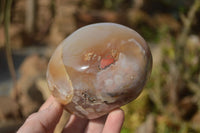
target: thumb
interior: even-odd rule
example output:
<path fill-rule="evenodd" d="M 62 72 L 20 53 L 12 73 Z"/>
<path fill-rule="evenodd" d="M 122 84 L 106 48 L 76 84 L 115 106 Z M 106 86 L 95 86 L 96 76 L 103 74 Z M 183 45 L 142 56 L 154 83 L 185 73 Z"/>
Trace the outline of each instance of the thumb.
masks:
<path fill-rule="evenodd" d="M 28 117 L 24 124 L 22 126 L 18 131 L 18 133 L 22 133 L 26 132 L 33 133 L 52 133 L 54 130 L 57 124 L 58 123 L 63 111 L 62 106 L 58 103 L 54 99 L 50 105 L 46 108 L 41 110 L 38 112 L 34 113 Z M 48 102 L 49 104 L 49 98 L 46 103 Z"/>

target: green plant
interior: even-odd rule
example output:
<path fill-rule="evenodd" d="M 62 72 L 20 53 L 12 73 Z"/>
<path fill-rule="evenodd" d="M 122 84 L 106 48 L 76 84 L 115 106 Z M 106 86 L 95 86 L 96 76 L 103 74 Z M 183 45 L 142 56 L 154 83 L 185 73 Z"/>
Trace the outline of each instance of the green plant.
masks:
<path fill-rule="evenodd" d="M 0 13 L 0 23 L 4 25 L 5 42 L 5 46 L 6 54 L 8 65 L 10 72 L 11 75 L 15 86 L 16 84 L 16 74 L 13 62 L 12 54 L 11 50 L 10 39 L 9 33 L 10 21 L 11 12 L 12 0 L 1 0 L 0 3 L 0 8 L 1 6 Z"/>

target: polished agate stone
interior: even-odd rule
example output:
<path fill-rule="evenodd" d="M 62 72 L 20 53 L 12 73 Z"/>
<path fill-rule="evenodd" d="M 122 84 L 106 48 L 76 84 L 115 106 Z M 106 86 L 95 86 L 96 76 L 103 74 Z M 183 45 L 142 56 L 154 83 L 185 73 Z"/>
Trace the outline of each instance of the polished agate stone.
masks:
<path fill-rule="evenodd" d="M 62 104 L 66 110 L 80 117 L 84 117 L 90 119 L 94 119 L 104 115 L 117 108 L 130 102 L 136 98 L 141 92 L 150 74 L 152 66 L 152 56 L 149 47 L 143 38 L 135 31 L 127 27 L 118 24 L 110 23 L 99 23 L 95 24 L 92 24 L 79 29 L 66 38 L 56 49 L 49 62 L 47 73 L 47 79 L 49 87 L 54 97 Z"/>

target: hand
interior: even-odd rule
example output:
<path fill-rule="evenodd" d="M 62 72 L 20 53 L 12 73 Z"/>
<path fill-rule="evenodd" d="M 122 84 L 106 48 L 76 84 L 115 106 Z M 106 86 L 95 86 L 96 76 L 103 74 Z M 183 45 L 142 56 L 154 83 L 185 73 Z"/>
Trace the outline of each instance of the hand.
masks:
<path fill-rule="evenodd" d="M 124 118 L 124 114 L 122 110 L 120 109 L 116 109 L 111 112 L 107 115 L 96 119 L 90 120 L 77 117 L 75 115 L 71 115 L 69 120 L 63 130 L 63 133 L 84 133 L 82 132 L 89 133 L 119 133 L 123 124 Z M 54 130 L 57 124 L 58 123 L 63 111 L 63 107 L 51 96 L 41 107 L 38 112 L 35 113 L 31 115 L 27 118 L 25 122 L 18 131 L 17 133 L 53 133 Z"/>

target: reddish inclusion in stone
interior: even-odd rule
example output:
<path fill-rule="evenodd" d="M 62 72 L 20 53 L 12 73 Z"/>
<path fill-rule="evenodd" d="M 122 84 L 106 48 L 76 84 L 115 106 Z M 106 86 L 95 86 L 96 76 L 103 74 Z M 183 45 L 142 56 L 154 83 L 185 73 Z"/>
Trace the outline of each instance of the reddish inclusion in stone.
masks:
<path fill-rule="evenodd" d="M 83 29 L 78 30 L 68 37 L 59 47 L 53 55 L 50 61 L 47 73 L 47 77 L 50 89 L 55 97 L 63 104 L 65 109 L 74 114 L 81 117 L 85 117 L 89 119 L 94 119 L 103 116 L 112 110 L 121 106 L 135 99 L 140 93 L 146 81 L 150 74 L 152 65 L 152 60 L 151 53 L 143 38 L 134 31 L 126 27 L 110 23 L 104 23 L 100 24 L 96 24 L 82 28 Z"/>
<path fill-rule="evenodd" d="M 105 58 L 101 59 L 100 64 L 100 68 L 103 69 L 114 63 L 114 58 L 110 55 L 106 56 Z"/>

